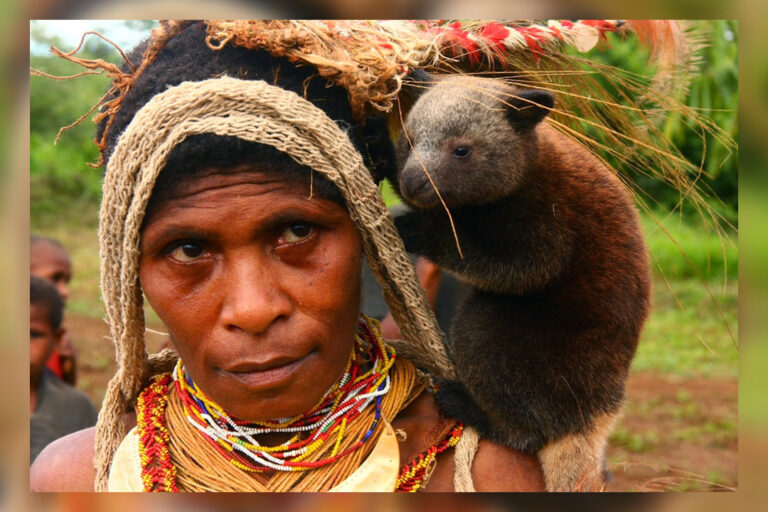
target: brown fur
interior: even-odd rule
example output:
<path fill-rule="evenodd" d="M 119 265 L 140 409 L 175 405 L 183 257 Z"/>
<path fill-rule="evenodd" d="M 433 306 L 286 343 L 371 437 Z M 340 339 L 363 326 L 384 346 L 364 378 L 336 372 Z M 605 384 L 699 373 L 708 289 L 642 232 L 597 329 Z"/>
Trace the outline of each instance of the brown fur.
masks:
<path fill-rule="evenodd" d="M 624 384 L 649 307 L 650 284 L 647 254 L 634 207 L 622 183 L 587 150 L 543 121 L 554 99 L 547 92 L 514 90 L 493 79 L 458 78 L 442 81 L 422 95 L 409 114 L 405 129 L 410 142 L 403 136 L 398 147 L 401 167 L 391 179 L 395 188 L 414 209 L 397 221 L 407 249 L 431 259 L 474 288 L 459 309 L 451 328 L 451 353 L 459 380 L 441 382 L 438 401 L 444 412 L 475 426 L 482 435 L 500 443 L 528 452 L 540 452 L 550 489 L 569 490 L 591 475 L 583 473 L 602 458 L 612 419 L 619 413 L 624 395 Z M 452 229 L 432 182 L 450 210 L 464 257 L 458 255 Z"/>

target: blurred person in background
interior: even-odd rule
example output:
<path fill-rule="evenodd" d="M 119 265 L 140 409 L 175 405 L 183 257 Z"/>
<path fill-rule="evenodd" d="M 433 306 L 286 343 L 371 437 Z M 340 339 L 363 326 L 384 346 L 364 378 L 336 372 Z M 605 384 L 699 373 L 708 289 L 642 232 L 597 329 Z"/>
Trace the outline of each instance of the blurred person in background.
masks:
<path fill-rule="evenodd" d="M 70 293 L 69 284 L 72 274 L 72 267 L 69 255 L 59 241 L 42 235 L 32 234 L 30 238 L 30 275 L 45 279 L 53 283 L 65 306 Z M 46 366 L 54 375 L 70 385 L 74 386 L 76 382 L 76 367 L 77 351 L 69 333 L 62 327 L 61 340 L 52 351 Z"/>
<path fill-rule="evenodd" d="M 56 289 L 50 282 L 31 275 L 30 280 L 30 464 L 34 461 L 42 449 L 56 439 L 95 424 L 97 416 L 94 406 L 84 394 L 47 371 L 45 364 L 53 350 L 60 345 L 64 331 L 61 325 L 63 310 L 63 301 Z"/>

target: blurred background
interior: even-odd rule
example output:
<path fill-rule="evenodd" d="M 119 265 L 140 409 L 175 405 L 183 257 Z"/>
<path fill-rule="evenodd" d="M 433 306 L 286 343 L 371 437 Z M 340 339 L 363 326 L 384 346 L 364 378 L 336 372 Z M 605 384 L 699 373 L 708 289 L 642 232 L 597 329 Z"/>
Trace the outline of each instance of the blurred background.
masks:
<path fill-rule="evenodd" d="M 630 375 L 626 415 L 612 437 L 607 459 L 614 478 L 609 490 L 734 490 L 765 475 L 760 460 L 768 451 L 759 431 L 768 421 L 761 393 L 768 381 L 762 368 L 766 360 L 766 345 L 738 341 L 761 335 L 755 325 L 765 309 L 766 256 L 768 245 L 760 235 L 768 218 L 764 198 L 765 173 L 758 173 L 759 130 L 766 121 L 764 92 L 766 72 L 764 60 L 746 58 L 754 80 L 746 85 L 739 81 L 739 67 L 754 44 L 744 32 L 748 21 L 700 21 L 711 42 L 704 51 L 701 71 L 691 84 L 685 103 L 700 109 L 740 144 L 740 155 L 711 140 L 703 139 L 682 119 L 669 116 L 663 128 L 687 158 L 698 166 L 704 154 L 705 181 L 715 206 L 727 222 L 721 235 L 704 225 L 695 212 L 684 209 L 667 216 L 679 199 L 675 192 L 637 175 L 632 179 L 659 202 L 658 210 L 644 217 L 643 225 L 654 262 L 654 307 Z M 9 178 L 22 196 L 29 185 L 29 231 L 58 238 L 70 253 L 74 272 L 65 320 L 80 354 L 78 385 L 98 404 L 114 366 L 98 293 L 98 253 L 96 232 L 101 170 L 85 165 L 98 159 L 92 141 L 94 124 L 88 120 L 63 134 L 57 146 L 52 145 L 58 130 L 84 114 L 105 91 L 106 81 L 96 75 L 63 82 L 37 77 L 29 78 L 29 174 Z M 29 26 L 30 66 L 59 76 L 81 71 L 46 52 L 51 43 L 64 51 L 75 48 L 84 29 L 95 28 L 127 50 L 152 28 L 153 21 L 110 22 L 68 31 L 63 25 L 32 22 Z M 609 46 L 589 56 L 648 76 L 647 56 L 634 39 L 609 36 Z M 593 2 L 576 15 L 551 2 L 546 2 L 518 16 L 597 17 L 601 2 Z M 746 2 L 727 16 L 713 4 L 701 5 L 696 17 L 735 18 L 745 14 L 758 18 L 767 8 Z M 79 56 L 121 62 L 114 48 L 90 35 Z M 650 501 L 642 502 L 651 509 L 712 510 L 720 501 Z M 325 12 L 309 10 L 306 16 L 341 17 L 377 16 L 359 13 L 343 2 L 332 2 Z M 72 16 L 85 2 L 60 2 L 58 7 L 35 5 L 45 17 Z M 257 8 L 248 15 L 256 17 L 295 16 L 273 6 L 232 2 L 237 9 Z M 403 17 L 439 16 L 433 3 L 417 8 L 403 0 L 401 13 Z M 496 2 L 480 2 L 470 16 L 500 17 L 504 11 Z M 52 509 L 96 507 L 96 501 L 47 500 Z M 4 47 L 3 56 L 11 71 L 22 47 L 18 37 Z M 8 91 L 23 99 L 25 84 L 5 90 L 3 113 L 16 113 Z M 515 502 L 477 502 L 479 509 L 515 509 Z M 622 17 L 692 17 L 668 10 Z M 26 198 L 9 195 L 5 204 L 24 212 Z M 8 134 L 24 135 L 25 122 L 17 115 Z M 154 17 L 120 12 L 121 2 L 110 2 L 114 17 Z M 322 504 L 296 500 L 282 504 L 319 509 Z M 755 449 L 743 452 L 739 474 L 738 446 L 753 443 Z M 749 383 L 737 394 L 739 373 L 749 375 Z M 4 136 L 3 157 L 17 153 Z M 23 221 L 5 226 L 10 234 L 26 227 Z M 163 331 L 151 312 L 149 326 Z M 739 227 L 744 254 L 739 255 L 737 231 Z M 739 328 L 739 296 L 741 300 L 742 332 Z M 4 282 L 13 281 L 10 273 L 3 271 Z M 370 508 L 370 501 L 349 502 Z M 454 11 L 467 7 L 452 1 Z M 754 235 L 745 243 L 744 230 Z M 379 507 L 400 506 L 394 501 Z M 11 475 L 2 484 L 19 478 Z M 651 217 L 661 220 L 662 230 Z M 744 119 L 737 118 L 740 105 Z M 378 16 L 399 17 L 387 12 Z"/>

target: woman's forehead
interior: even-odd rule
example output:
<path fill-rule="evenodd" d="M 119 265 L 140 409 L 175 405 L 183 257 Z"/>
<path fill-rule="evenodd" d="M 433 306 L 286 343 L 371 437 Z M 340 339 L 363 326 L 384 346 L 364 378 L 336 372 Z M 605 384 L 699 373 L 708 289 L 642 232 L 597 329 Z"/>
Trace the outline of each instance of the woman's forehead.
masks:
<path fill-rule="evenodd" d="M 308 187 L 302 181 L 289 174 L 255 168 L 247 164 L 234 169 L 207 168 L 194 175 L 178 182 L 169 190 L 164 193 L 164 200 L 182 200 L 208 192 L 244 185 L 255 185 L 266 191 L 282 189 L 287 190 L 302 190 Z"/>
<path fill-rule="evenodd" d="M 315 172 L 308 168 L 291 167 L 280 169 L 268 166 L 261 167 L 249 163 L 230 168 L 207 167 L 191 173 L 173 173 L 172 179 L 160 177 L 146 210 L 145 225 L 161 210 L 165 210 L 168 203 L 173 203 L 178 206 L 183 203 L 198 203 L 204 200 L 204 196 L 219 189 L 232 189 L 233 187 L 251 185 L 259 188 L 264 192 L 272 190 L 283 190 L 287 193 L 297 194 L 302 196 L 326 199 L 345 207 L 336 188 Z"/>
<path fill-rule="evenodd" d="M 145 229 L 161 220 L 163 224 L 184 218 L 186 223 L 191 218 L 197 218 L 202 221 L 211 217 L 252 215 L 257 212 L 259 218 L 266 220 L 286 209 L 303 211 L 307 214 L 330 215 L 334 216 L 347 215 L 346 209 L 339 203 L 326 199 L 312 191 L 309 183 L 277 173 L 254 170 L 245 170 L 237 173 L 227 172 L 208 172 L 180 184 L 167 193 L 161 201 L 154 201 L 148 210 L 144 225 Z"/>

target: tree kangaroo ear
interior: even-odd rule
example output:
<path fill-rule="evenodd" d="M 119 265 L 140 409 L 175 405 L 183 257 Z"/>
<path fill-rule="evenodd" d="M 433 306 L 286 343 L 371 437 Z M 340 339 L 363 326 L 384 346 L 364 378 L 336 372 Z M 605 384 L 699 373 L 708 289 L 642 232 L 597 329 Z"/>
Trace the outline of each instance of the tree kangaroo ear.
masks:
<path fill-rule="evenodd" d="M 554 105 L 554 98 L 552 94 L 546 91 L 538 90 L 526 90 L 516 93 L 516 96 L 509 99 L 508 115 L 511 123 L 516 127 L 520 129 L 532 128 L 546 117 Z"/>
<path fill-rule="evenodd" d="M 410 71 L 403 82 L 404 87 L 407 91 L 410 101 L 414 102 L 425 92 L 435 84 L 435 79 L 428 73 L 422 69 L 417 68 Z"/>

